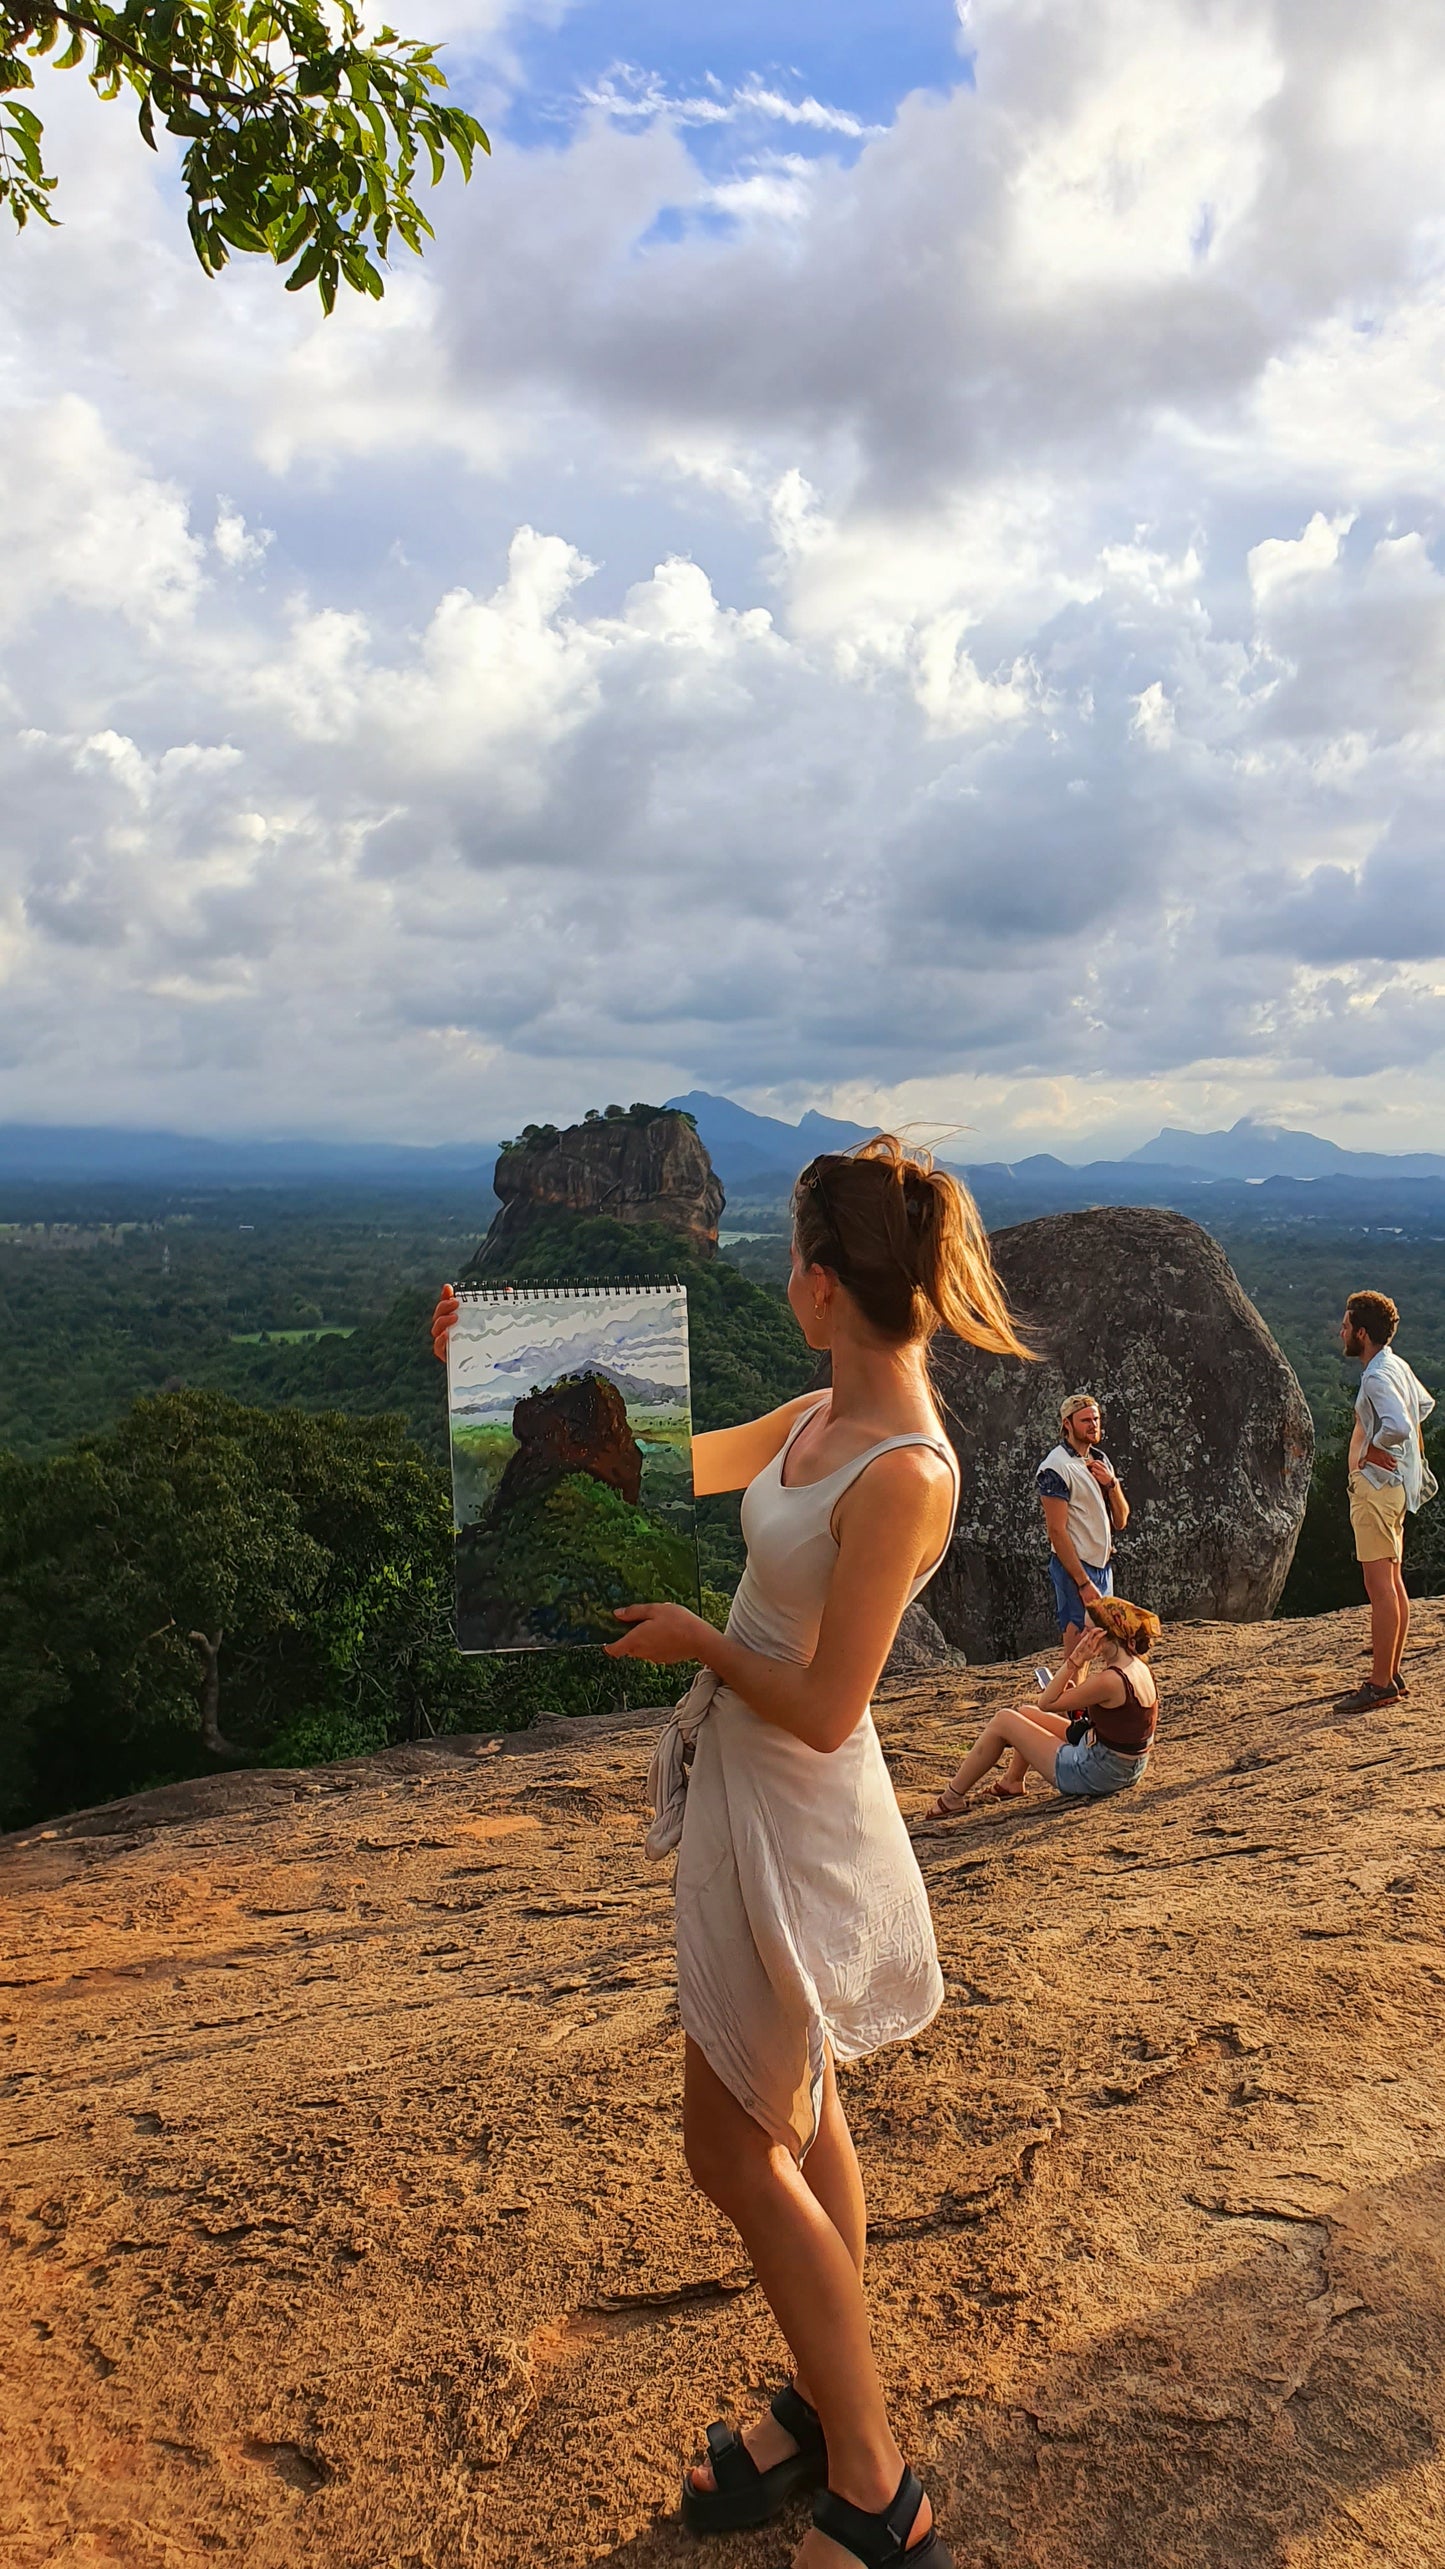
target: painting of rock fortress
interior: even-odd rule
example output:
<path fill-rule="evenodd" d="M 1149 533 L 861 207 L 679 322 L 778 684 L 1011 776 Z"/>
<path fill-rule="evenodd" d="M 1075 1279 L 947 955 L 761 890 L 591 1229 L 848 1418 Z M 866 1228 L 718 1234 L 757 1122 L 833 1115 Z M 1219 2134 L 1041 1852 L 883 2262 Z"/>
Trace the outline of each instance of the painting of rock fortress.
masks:
<path fill-rule="evenodd" d="M 465 1293 L 448 1352 L 448 1397 L 455 1514 L 458 1642 L 464 1652 L 531 1650 L 598 1644 L 618 1636 L 615 1608 L 651 1599 L 699 1605 L 693 1502 L 686 1292 L 679 1284 L 592 1288 L 503 1288 Z"/>

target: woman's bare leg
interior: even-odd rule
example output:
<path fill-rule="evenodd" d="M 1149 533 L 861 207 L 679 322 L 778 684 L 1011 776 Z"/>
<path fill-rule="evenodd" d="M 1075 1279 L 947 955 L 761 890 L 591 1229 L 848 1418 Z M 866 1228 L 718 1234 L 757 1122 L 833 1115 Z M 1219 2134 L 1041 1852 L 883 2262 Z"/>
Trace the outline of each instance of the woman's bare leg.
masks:
<path fill-rule="evenodd" d="M 889 2503 L 903 2473 L 903 2461 L 887 2419 L 873 2355 L 857 2256 L 788 2148 L 770 2139 L 724 2086 L 690 2037 L 685 2048 L 685 2141 L 693 2179 L 739 2231 L 757 2277 L 823 2423 L 829 2456 L 829 2486 L 860 2508 L 877 2512 Z M 847 2557 L 814 2531 L 798 2555 L 800 2569 L 829 2569 Z M 840 2174 L 845 2213 L 854 2195 L 834 2134 L 833 2176 Z M 926 2500 L 913 2531 L 921 2541 L 932 2521 Z"/>
<path fill-rule="evenodd" d="M 1044 1774 L 1052 1783 L 1058 1749 L 1068 1731 L 1065 1717 L 1038 1709 L 1006 1708 L 992 1715 L 974 1748 L 945 1788 L 951 1802 L 959 1803 L 975 1784 L 997 1764 L 1006 1751 L 1013 1750 L 1026 1767 Z"/>
<path fill-rule="evenodd" d="M 1021 1794 L 1025 1788 L 1029 1767 L 1021 1752 L 1016 1748 L 1010 1752 L 1006 1774 L 1001 1780 L 1004 1787 L 1016 1795 Z"/>
<path fill-rule="evenodd" d="M 866 2207 L 863 2184 L 852 2137 L 838 2092 L 831 2049 L 826 2053 L 824 2089 L 816 2137 L 802 2164 L 802 2174 L 848 2248 L 861 2279 L 863 2273 L 866 2248 Z"/>
<path fill-rule="evenodd" d="M 866 2209 L 863 2187 L 853 2142 L 837 2089 L 831 2052 L 826 2057 L 824 2090 L 817 2133 L 800 2169 L 809 2188 L 839 2233 L 861 2279 L 866 2247 Z M 761 2471 L 788 2457 L 796 2448 L 795 2441 L 768 2410 L 743 2430 L 743 2441 Z M 699 2464 L 692 2475 L 700 2490 L 713 2486 L 711 2467 Z M 802 2396 L 816 2406 L 807 2376 L 795 2369 L 794 2384 Z"/>

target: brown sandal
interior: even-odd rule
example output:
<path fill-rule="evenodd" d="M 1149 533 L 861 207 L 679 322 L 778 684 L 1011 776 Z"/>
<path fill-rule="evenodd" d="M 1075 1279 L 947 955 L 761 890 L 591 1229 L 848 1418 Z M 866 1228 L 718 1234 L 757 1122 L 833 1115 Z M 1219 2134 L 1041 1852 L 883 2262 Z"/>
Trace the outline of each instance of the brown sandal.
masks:
<path fill-rule="evenodd" d="M 970 1806 L 969 1797 L 956 1803 L 948 1799 L 949 1788 L 943 1788 L 935 1802 L 923 1816 L 926 1822 L 951 1820 L 964 1815 Z"/>

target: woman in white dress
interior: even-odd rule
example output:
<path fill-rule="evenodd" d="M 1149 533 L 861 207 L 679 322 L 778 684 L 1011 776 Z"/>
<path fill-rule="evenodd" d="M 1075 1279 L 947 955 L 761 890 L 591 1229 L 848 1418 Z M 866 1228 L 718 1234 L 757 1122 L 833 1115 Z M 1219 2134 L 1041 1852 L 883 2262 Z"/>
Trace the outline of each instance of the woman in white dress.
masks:
<path fill-rule="evenodd" d="M 683 1735 L 696 1737 L 676 1869 L 680 1996 L 685 2042 L 685 2147 L 693 2179 L 737 2228 L 794 2360 L 794 2380 L 740 2437 L 723 2424 L 708 2428 L 709 2460 L 684 2480 L 683 2519 L 699 2534 L 762 2522 L 811 2485 L 815 2517 L 794 2569 L 853 2569 L 909 2560 L 916 2569 L 951 2569 L 927 2499 L 893 2439 L 873 2357 L 863 2284 L 865 2198 L 833 2066 L 910 2036 L 928 2023 L 944 1997 L 925 1892 L 871 1721 L 869 1699 L 905 1609 L 944 1558 L 956 1513 L 959 1472 L 930 1388 L 926 1348 L 937 1325 L 998 1354 L 1024 1358 L 973 1203 L 958 1183 L 883 1136 L 854 1153 L 815 1159 L 796 1187 L 789 1301 L 810 1347 L 831 1352 L 833 1385 L 745 1426 L 698 1436 L 692 1449 L 698 1494 L 741 1489 L 748 1564 L 723 1634 L 674 1604 L 632 1606 L 613 1654 L 704 1664 L 683 1712 Z"/>
<path fill-rule="evenodd" d="M 904 1612 L 945 1556 L 957 1508 L 958 1468 L 930 1389 L 926 1348 L 938 1325 L 1001 1356 L 1029 1357 L 1009 1314 L 976 1209 L 962 1186 L 884 1135 L 851 1154 L 816 1158 L 796 1186 L 789 1301 L 810 1347 L 831 1352 L 832 1391 L 805 1396 L 750 1424 L 697 1436 L 692 1449 L 698 1495 L 741 1489 L 748 1561 L 724 1634 L 672 1603 L 627 1607 L 613 1655 L 703 1666 L 654 1758 L 654 1853 L 676 1846 L 679 1997 L 685 2040 L 684 2141 L 692 2177 L 737 2228 L 793 2358 L 794 2377 L 741 2436 L 721 2422 L 707 2428 L 708 2459 L 684 2478 L 683 2519 L 699 2535 L 761 2524 L 811 2488 L 814 2519 L 793 2569 L 953 2569 L 926 2497 L 893 2438 L 873 2357 L 862 2277 L 867 2223 L 862 2183 L 833 2068 L 921 2030 L 944 1997 L 924 1886 L 880 1750 L 868 1703 Z M 438 1355 L 458 1309 L 448 1288 L 432 1320 Z"/>

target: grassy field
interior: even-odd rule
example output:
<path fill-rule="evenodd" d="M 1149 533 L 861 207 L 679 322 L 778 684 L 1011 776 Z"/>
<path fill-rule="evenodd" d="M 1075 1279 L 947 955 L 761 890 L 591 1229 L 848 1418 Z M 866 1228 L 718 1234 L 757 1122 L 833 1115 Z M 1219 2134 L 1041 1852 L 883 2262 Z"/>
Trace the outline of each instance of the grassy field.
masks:
<path fill-rule="evenodd" d="M 325 1324 L 316 1327 L 264 1330 L 231 1334 L 229 1343 L 236 1345 L 284 1344 L 289 1345 L 305 1344 L 327 1337 L 350 1338 L 354 1333 L 354 1325 Z"/>

